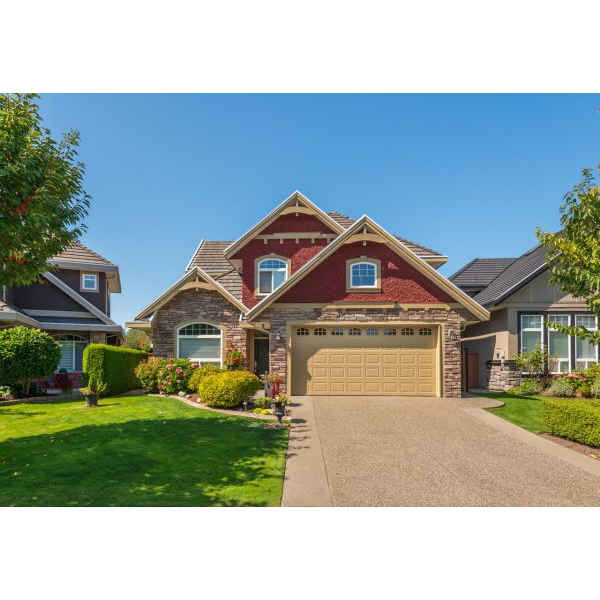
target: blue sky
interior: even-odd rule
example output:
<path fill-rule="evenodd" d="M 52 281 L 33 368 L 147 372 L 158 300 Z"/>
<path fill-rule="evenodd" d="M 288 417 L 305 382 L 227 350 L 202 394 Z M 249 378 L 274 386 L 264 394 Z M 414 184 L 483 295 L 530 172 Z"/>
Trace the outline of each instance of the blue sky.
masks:
<path fill-rule="evenodd" d="M 234 240 L 297 188 L 325 210 L 336 210 L 357 218 L 365 212 L 390 231 L 450 256 L 442 271 L 447 276 L 474 257 L 517 256 L 535 244 L 535 227 L 558 228 L 561 196 L 579 180 L 581 168 L 600 163 L 600 95 L 45 95 L 39 101 L 45 122 L 55 135 L 75 127 L 81 134 L 80 158 L 87 165 L 85 186 L 93 201 L 83 242 L 120 266 L 123 294 L 113 296 L 113 318 L 122 325 L 181 276 L 200 239 Z"/>

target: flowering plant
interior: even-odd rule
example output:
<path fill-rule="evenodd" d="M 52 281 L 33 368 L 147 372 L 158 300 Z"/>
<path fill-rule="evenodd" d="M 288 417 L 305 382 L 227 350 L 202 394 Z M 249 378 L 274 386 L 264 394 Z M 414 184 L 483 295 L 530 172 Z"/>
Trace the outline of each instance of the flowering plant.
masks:
<path fill-rule="evenodd" d="M 245 356 L 243 352 L 235 347 L 233 342 L 228 345 L 228 346 L 225 358 L 225 365 L 229 370 L 242 369 L 245 362 Z"/>
<path fill-rule="evenodd" d="M 159 358 L 153 357 L 138 364 L 135 370 L 135 374 L 145 388 L 152 392 L 158 392 L 166 394 L 173 394 L 178 392 L 187 390 L 189 380 L 193 372 L 198 366 L 196 363 L 192 363 L 189 359 Z"/>
<path fill-rule="evenodd" d="M 287 395 L 284 393 L 280 392 L 273 398 L 277 404 L 281 404 L 279 405 L 284 406 L 291 404 L 291 398 Z"/>
<path fill-rule="evenodd" d="M 73 382 L 69 377 L 67 373 L 62 373 L 60 372 L 53 375 L 53 383 L 54 387 L 59 388 L 63 394 L 71 394 L 73 386 Z"/>
<path fill-rule="evenodd" d="M 268 385 L 268 393 L 271 398 L 275 398 L 280 392 L 281 380 L 281 376 L 277 373 L 267 373 L 265 376 L 265 380 Z"/>

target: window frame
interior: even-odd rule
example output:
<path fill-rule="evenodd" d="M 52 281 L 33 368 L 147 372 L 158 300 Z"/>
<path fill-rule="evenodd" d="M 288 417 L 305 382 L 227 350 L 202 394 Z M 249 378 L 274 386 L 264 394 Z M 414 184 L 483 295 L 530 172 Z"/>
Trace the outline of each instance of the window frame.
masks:
<path fill-rule="evenodd" d="M 86 272 L 82 271 L 80 274 L 80 291 L 89 292 L 99 292 L 99 273 L 95 272 Z M 86 277 L 94 277 L 95 288 L 91 288 L 85 287 Z"/>
<path fill-rule="evenodd" d="M 255 260 L 255 296 L 263 298 L 269 295 L 289 279 L 291 271 L 290 259 L 279 255 L 272 254 L 268 255 L 262 256 Z M 261 292 L 260 287 L 260 275 L 264 272 L 271 272 L 271 292 Z M 269 260 L 276 260 L 282 262 L 285 266 L 282 268 L 272 268 L 274 267 L 264 268 L 260 264 Z M 274 272 L 285 272 L 285 277 L 282 283 L 275 288 L 273 286 Z"/>
<path fill-rule="evenodd" d="M 67 343 L 71 345 L 71 368 L 67 369 L 68 373 L 77 372 L 83 372 L 83 366 L 80 370 L 76 369 L 76 351 L 77 344 L 85 343 L 84 349 L 89 344 L 89 340 L 79 335 L 68 333 L 64 333 L 60 334 L 56 334 L 52 336 L 59 345 L 61 349 L 61 358 L 55 372 L 58 373 L 62 367 L 60 365 L 63 360 L 63 349 Z M 72 339 L 65 339 L 70 338 Z"/>
<path fill-rule="evenodd" d="M 568 358 L 566 359 L 561 357 L 557 359 L 556 370 L 552 370 L 552 357 L 550 347 L 551 334 L 554 332 L 559 333 L 556 329 L 551 328 L 549 325 L 556 317 L 567 317 L 567 325 L 571 325 L 571 314 L 566 314 L 550 313 L 545 316 L 544 323 L 547 336 L 547 346 L 549 363 L 548 367 L 551 374 L 564 374 L 565 372 L 560 369 L 561 362 L 567 362 L 567 372 L 571 371 L 572 359 L 572 335 L 567 335 Z"/>
<path fill-rule="evenodd" d="M 381 292 L 381 260 L 365 256 L 361 256 L 346 261 L 346 292 L 377 293 Z M 361 264 L 367 264 L 375 268 L 375 278 L 374 285 L 364 286 L 358 286 L 353 284 L 353 267 L 360 265 Z"/>
<path fill-rule="evenodd" d="M 545 323 L 544 314 L 540 312 L 541 313 L 521 313 L 518 320 L 519 326 L 519 355 L 522 355 L 523 351 L 523 333 L 526 332 L 538 331 L 538 329 L 530 328 L 531 327 L 524 328 L 523 323 L 524 317 L 540 317 L 541 321 L 540 330 L 539 328 L 540 338 L 539 343 L 542 348 L 545 344 L 544 335 Z"/>
<path fill-rule="evenodd" d="M 578 368 L 578 364 L 580 361 L 585 363 L 584 369 L 588 369 L 591 363 L 599 363 L 599 346 L 597 343 L 595 346 L 595 359 L 585 358 L 580 359 L 577 354 L 577 346 L 578 336 L 572 336 L 574 339 L 574 367 L 576 371 Z M 585 327 L 590 331 L 598 331 L 598 318 L 594 315 L 589 313 L 585 314 L 583 313 L 581 314 L 576 314 L 574 320 L 575 326 L 579 326 L 577 322 L 578 317 L 590 317 L 594 318 L 595 325 L 593 328 Z M 586 339 L 581 341 L 587 341 Z"/>
<path fill-rule="evenodd" d="M 224 351 L 225 329 L 216 324 L 208 321 L 193 320 L 176 326 L 175 331 L 175 357 L 180 359 L 180 339 L 220 339 L 219 350 L 219 358 L 197 358 L 187 357 L 191 362 L 195 362 L 199 364 L 218 364 L 219 368 L 223 366 Z M 186 327 L 195 324 L 211 326 L 219 330 L 219 334 L 181 335 L 179 332 Z"/>

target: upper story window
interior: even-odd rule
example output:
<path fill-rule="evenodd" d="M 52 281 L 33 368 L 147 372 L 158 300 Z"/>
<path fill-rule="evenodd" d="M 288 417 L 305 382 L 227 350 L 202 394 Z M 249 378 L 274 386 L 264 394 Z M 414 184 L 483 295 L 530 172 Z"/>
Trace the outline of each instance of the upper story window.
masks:
<path fill-rule="evenodd" d="M 283 260 L 275 258 L 267 258 L 258 262 L 257 266 L 258 290 L 258 294 L 263 295 L 269 294 L 283 284 L 286 280 L 288 276 L 288 264 Z"/>
<path fill-rule="evenodd" d="M 81 291 L 98 291 L 98 273 L 81 273 Z"/>
<path fill-rule="evenodd" d="M 377 271 L 377 267 L 374 263 L 368 262 L 361 262 L 352 264 L 351 269 L 351 287 L 355 288 L 359 288 L 363 287 L 372 288 L 376 287 Z"/>

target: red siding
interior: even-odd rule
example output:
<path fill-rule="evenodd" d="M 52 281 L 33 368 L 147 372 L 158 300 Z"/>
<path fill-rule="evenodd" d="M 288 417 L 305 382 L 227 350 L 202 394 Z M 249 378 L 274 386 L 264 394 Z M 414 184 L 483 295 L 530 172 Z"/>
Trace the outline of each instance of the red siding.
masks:
<path fill-rule="evenodd" d="M 297 217 L 293 214 L 282 215 L 261 231 L 260 234 L 297 232 L 307 232 L 336 233 L 315 216 L 299 213 Z"/>
<path fill-rule="evenodd" d="M 343 246 L 283 295 L 277 302 L 296 303 L 324 303 L 336 301 L 390 301 L 410 303 L 427 303 L 452 302 L 456 301 L 429 279 L 384 245 L 370 242 L 365 246 L 360 242 Z M 382 274 L 382 293 L 346 293 L 346 261 L 363 255 L 381 260 Z"/>
<path fill-rule="evenodd" d="M 261 298 L 255 298 L 254 292 L 255 288 L 254 275 L 255 260 L 272 253 L 291 259 L 291 268 L 292 274 L 306 262 L 323 249 L 327 242 L 322 239 L 316 239 L 314 244 L 309 240 L 300 240 L 297 245 L 294 240 L 284 240 L 282 244 L 277 240 L 270 240 L 265 245 L 263 240 L 252 240 L 231 258 L 242 259 L 242 302 L 249 307 L 253 307 Z"/>

